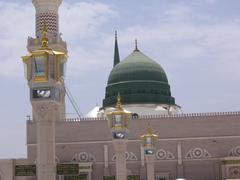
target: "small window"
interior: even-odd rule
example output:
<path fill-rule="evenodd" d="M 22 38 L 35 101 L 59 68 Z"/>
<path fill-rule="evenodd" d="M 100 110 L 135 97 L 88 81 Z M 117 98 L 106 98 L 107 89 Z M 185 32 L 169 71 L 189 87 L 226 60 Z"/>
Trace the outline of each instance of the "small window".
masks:
<path fill-rule="evenodd" d="M 46 99 L 51 98 L 51 89 L 35 89 L 34 88 L 32 97 L 35 99 L 40 99 L 41 98 Z"/>

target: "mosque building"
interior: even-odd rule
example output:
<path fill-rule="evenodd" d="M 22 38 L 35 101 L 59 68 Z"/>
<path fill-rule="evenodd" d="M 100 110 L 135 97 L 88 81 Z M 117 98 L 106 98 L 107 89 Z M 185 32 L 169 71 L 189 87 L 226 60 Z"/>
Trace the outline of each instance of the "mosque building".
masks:
<path fill-rule="evenodd" d="M 27 47 L 29 54 L 22 57 L 25 68 L 25 76 L 29 89 L 32 108 L 32 119 L 27 121 L 27 157 L 23 159 L 0 159 L 0 180 L 177 180 L 227 180 L 240 179 L 240 112 L 224 112 L 204 113 L 182 114 L 180 106 L 176 103 L 171 91 L 166 73 L 160 65 L 146 55 L 138 48 L 137 41 L 132 53 L 120 62 L 117 35 L 115 37 L 115 43 L 113 67 L 108 78 L 105 94 L 101 107 L 96 107 L 88 113 L 86 117 L 67 119 L 65 113 L 65 100 L 66 90 L 64 80 L 66 65 L 68 57 L 67 43 L 60 37 L 58 22 L 58 9 L 63 0 L 31 0 L 36 10 L 36 38 L 29 37 Z"/>

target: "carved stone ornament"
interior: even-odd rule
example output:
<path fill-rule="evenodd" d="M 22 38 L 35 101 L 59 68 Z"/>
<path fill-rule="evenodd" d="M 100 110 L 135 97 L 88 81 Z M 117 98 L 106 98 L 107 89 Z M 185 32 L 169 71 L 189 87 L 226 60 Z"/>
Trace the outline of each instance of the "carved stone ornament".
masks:
<path fill-rule="evenodd" d="M 229 167 L 229 174 L 231 178 L 240 178 L 240 166 L 231 166 L 233 167 Z"/>
<path fill-rule="evenodd" d="M 170 160 L 175 159 L 175 157 L 172 152 L 162 149 L 160 149 L 156 151 L 156 159 L 161 160 Z"/>
<path fill-rule="evenodd" d="M 56 113 L 58 110 L 58 105 L 55 103 L 49 102 L 45 103 L 47 102 L 42 103 L 44 102 L 39 102 L 31 104 L 33 105 L 33 109 L 34 117 L 35 117 L 37 121 L 51 121 L 56 117 L 54 116 L 58 113 Z"/>
<path fill-rule="evenodd" d="M 85 152 L 81 152 L 79 153 L 75 153 L 71 160 L 71 162 L 75 163 L 80 162 L 95 162 L 96 160 L 95 156 L 90 153 Z"/>
<path fill-rule="evenodd" d="M 235 146 L 237 147 L 232 148 L 229 153 L 228 155 L 232 157 L 240 157 L 240 146 Z"/>
<path fill-rule="evenodd" d="M 136 155 L 132 152 L 125 152 L 125 159 L 131 161 L 137 161 L 138 159 Z M 112 158 L 112 161 L 116 161 L 116 155 L 114 154 Z"/>
<path fill-rule="evenodd" d="M 44 118 L 46 116 L 48 109 L 48 107 L 42 105 L 39 110 L 39 114 L 41 118 Z"/>
<path fill-rule="evenodd" d="M 185 156 L 185 159 L 206 159 L 211 158 L 211 154 L 205 149 L 199 148 L 193 148 L 195 149 L 190 149 Z"/>

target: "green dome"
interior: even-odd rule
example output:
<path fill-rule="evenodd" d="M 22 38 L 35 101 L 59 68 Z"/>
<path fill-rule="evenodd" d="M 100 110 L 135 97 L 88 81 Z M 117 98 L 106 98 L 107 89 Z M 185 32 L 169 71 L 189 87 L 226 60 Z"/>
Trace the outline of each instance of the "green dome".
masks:
<path fill-rule="evenodd" d="M 134 52 L 130 54 L 127 58 L 113 68 L 108 79 L 108 85 L 111 84 L 125 81 L 146 80 L 159 81 L 168 82 L 166 75 L 162 67 L 157 63 L 149 58 L 139 51 L 134 51 Z"/>
<path fill-rule="evenodd" d="M 121 94 L 122 104 L 165 104 L 174 105 L 175 101 L 173 97 L 171 97 L 170 86 L 169 86 L 166 74 L 161 66 L 157 63 L 136 49 L 133 53 L 132 53 L 121 62 L 116 65 L 112 70 L 110 74 L 108 79 L 108 83 L 106 89 L 105 98 L 103 101 L 103 107 L 114 106 L 118 92 Z"/>

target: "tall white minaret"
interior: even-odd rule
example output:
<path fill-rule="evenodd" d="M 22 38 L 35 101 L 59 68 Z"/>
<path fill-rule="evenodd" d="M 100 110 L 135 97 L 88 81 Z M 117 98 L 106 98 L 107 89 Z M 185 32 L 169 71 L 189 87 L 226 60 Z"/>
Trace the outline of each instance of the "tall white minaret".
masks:
<path fill-rule="evenodd" d="M 56 157 L 55 153 L 56 149 L 55 136 L 55 125 L 57 121 L 64 121 L 65 112 L 64 107 L 65 103 L 64 98 L 65 100 L 64 72 L 63 70 L 65 66 L 67 60 L 67 56 L 64 52 L 56 51 L 52 50 L 48 45 L 48 31 L 45 25 L 42 34 L 41 43 L 41 47 L 37 50 L 32 51 L 27 55 L 22 57 L 26 71 L 26 77 L 30 90 L 30 99 L 32 107 L 33 121 L 36 125 L 36 141 L 37 139 L 36 151 L 37 180 L 56 180 Z"/>
<path fill-rule="evenodd" d="M 36 139 L 37 143 L 36 148 L 36 156 L 37 180 L 56 180 L 56 159 L 55 126 L 56 122 L 65 120 L 65 85 L 64 83 L 65 65 L 67 61 L 67 50 L 66 43 L 61 38 L 59 34 L 58 21 L 58 10 L 62 0 L 32 0 L 36 10 L 36 37 L 34 38 L 28 37 L 28 46 L 29 54 L 22 57 L 26 71 L 26 76 L 30 91 L 30 99 L 32 107 L 33 117 L 33 121 L 36 125 Z"/>
<path fill-rule="evenodd" d="M 53 49 L 54 50 L 63 52 L 67 53 L 67 47 L 66 42 L 63 41 L 59 32 L 59 16 L 58 14 L 59 8 L 62 2 L 62 0 L 32 0 L 34 6 L 36 11 L 35 18 L 35 32 L 36 36 L 35 38 L 29 37 L 28 40 L 28 45 L 27 47 L 29 51 L 38 50 L 40 46 L 41 48 L 41 33 L 45 24 L 47 27 L 48 31 L 49 47 Z"/>

